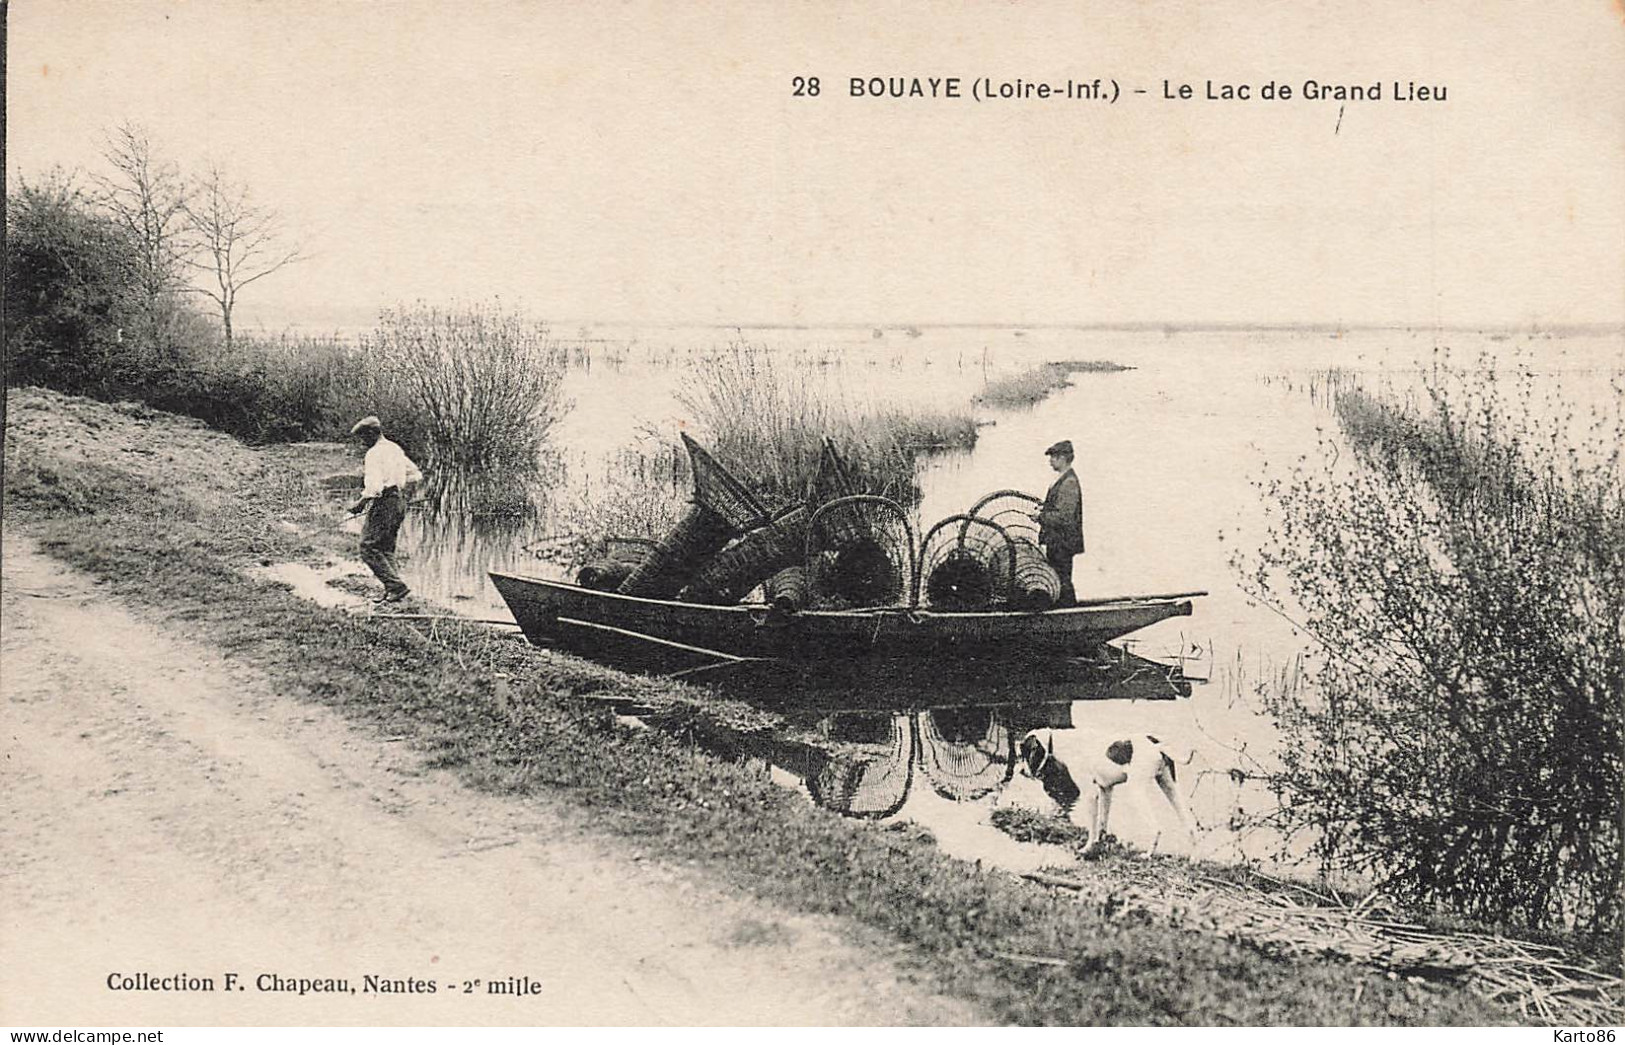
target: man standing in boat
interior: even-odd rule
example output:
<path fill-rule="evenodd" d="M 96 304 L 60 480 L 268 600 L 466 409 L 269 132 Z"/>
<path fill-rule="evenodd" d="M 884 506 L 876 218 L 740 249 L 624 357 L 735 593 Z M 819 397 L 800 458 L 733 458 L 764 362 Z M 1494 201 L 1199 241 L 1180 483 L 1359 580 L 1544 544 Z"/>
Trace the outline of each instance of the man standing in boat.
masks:
<path fill-rule="evenodd" d="M 352 515 L 366 511 L 360 544 L 360 557 L 384 586 L 384 593 L 374 602 L 389 603 L 402 601 L 410 592 L 396 569 L 395 552 L 397 535 L 405 515 L 407 487 L 422 480 L 422 473 L 397 444 L 383 437 L 380 418 L 370 415 L 352 427 L 352 433 L 368 448 L 364 460 L 364 481 L 362 497 L 350 510 Z"/>
<path fill-rule="evenodd" d="M 1057 606 L 1069 606 L 1076 603 L 1076 594 L 1072 578 L 1074 556 L 1084 551 L 1083 522 L 1083 509 L 1080 484 L 1073 470 L 1074 450 L 1070 441 L 1064 440 L 1051 445 L 1046 451 L 1050 465 L 1059 476 L 1049 489 L 1042 506 L 1034 517 L 1040 525 L 1040 544 L 1044 548 L 1048 562 L 1060 578 L 1061 590 Z"/>

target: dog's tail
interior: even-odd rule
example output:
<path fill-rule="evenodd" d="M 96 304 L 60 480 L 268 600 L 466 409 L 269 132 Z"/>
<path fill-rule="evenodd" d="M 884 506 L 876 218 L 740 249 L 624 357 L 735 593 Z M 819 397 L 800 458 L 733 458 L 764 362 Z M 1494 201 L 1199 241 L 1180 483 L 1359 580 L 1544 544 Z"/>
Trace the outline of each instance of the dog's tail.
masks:
<path fill-rule="evenodd" d="M 1172 745 L 1148 734 L 1147 738 L 1156 746 L 1159 753 L 1171 762 L 1181 765 L 1188 765 L 1193 761 L 1195 753 L 1195 747 L 1187 745 Z"/>

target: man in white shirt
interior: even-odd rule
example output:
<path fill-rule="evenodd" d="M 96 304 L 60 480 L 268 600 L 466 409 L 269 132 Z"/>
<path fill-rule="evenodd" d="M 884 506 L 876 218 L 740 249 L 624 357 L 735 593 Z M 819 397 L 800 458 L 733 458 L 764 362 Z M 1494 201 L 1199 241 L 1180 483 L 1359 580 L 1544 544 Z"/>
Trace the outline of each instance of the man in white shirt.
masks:
<path fill-rule="evenodd" d="M 364 484 L 361 500 L 351 507 L 351 514 L 367 511 L 360 543 L 360 557 L 385 587 L 383 595 L 374 601 L 381 603 L 399 602 L 409 594 L 409 589 L 398 574 L 394 557 L 397 534 L 405 515 L 407 487 L 422 480 L 422 473 L 397 444 L 383 437 L 380 418 L 369 414 L 350 430 L 368 447 L 364 460 Z"/>

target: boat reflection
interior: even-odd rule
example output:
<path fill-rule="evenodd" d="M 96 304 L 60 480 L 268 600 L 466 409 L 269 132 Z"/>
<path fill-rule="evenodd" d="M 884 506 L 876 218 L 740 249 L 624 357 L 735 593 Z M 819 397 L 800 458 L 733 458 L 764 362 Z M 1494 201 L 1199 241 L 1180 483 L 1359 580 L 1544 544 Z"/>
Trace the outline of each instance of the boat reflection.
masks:
<path fill-rule="evenodd" d="M 647 724 L 678 735 L 716 754 L 756 766 L 769 776 L 790 776 L 817 805 L 848 817 L 879 820 L 898 815 L 919 787 L 950 803 L 971 803 L 995 796 L 1016 777 L 1018 739 L 1036 727 L 1072 728 L 1072 706 L 1068 701 L 1042 704 L 999 706 L 959 706 L 910 712 L 839 712 L 819 718 L 808 731 L 818 739 L 814 742 L 729 730 L 683 712 L 654 713 L 643 716 Z"/>
<path fill-rule="evenodd" d="M 1067 729 L 1072 726 L 1071 704 L 1059 702 L 1050 704 L 991 707 L 961 706 L 898 714 L 842 713 L 821 720 L 817 731 L 830 742 L 810 764 L 804 755 L 787 759 L 770 745 L 754 754 L 757 759 L 800 778 L 812 800 L 822 807 L 853 818 L 884 819 L 900 813 L 917 787 L 926 787 L 937 797 L 953 803 L 972 803 L 997 795 L 1016 776 L 1018 739 L 1026 732 L 1041 725 Z"/>

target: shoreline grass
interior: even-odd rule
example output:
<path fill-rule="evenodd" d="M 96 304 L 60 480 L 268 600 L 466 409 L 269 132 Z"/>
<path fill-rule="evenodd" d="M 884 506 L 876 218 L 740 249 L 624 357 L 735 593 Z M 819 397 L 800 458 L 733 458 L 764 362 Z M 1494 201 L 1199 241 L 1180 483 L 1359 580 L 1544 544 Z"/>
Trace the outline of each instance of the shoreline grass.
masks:
<path fill-rule="evenodd" d="M 1102 360 L 1050 361 L 1012 374 L 990 380 L 981 392 L 972 398 L 975 404 L 1004 408 L 1030 407 L 1070 384 L 1070 375 L 1077 373 L 1108 373 L 1125 371 L 1133 368 Z"/>
<path fill-rule="evenodd" d="M 198 491 L 184 475 L 173 481 L 47 451 L 31 433 L 7 446 L 7 524 L 39 540 L 46 552 L 106 582 L 106 589 L 269 678 L 288 696 L 331 706 L 382 735 L 405 736 L 436 765 L 454 770 L 472 786 L 509 796 L 547 798 L 577 822 L 791 910 L 838 916 L 887 940 L 886 955 L 935 988 L 964 998 L 1000 1022 L 1075 1024 L 1480 1024 L 1513 1021 L 1516 1016 L 1453 986 L 1408 982 L 1332 959 L 1273 960 L 1232 941 L 1121 918 L 1043 887 L 948 858 L 917 828 L 882 830 L 826 813 L 739 765 L 712 758 L 656 730 L 622 730 L 595 696 L 706 701 L 702 691 L 627 676 L 465 626 L 428 629 L 315 607 L 278 586 L 246 582 L 239 567 L 267 556 L 294 558 L 317 551 L 310 540 L 275 524 L 310 508 L 317 477 L 331 462 L 247 451 L 222 435 L 197 433 L 238 457 L 252 453 L 262 471 L 235 476 L 199 468 L 230 489 Z M 142 437 L 164 446 L 162 419 Z"/>

